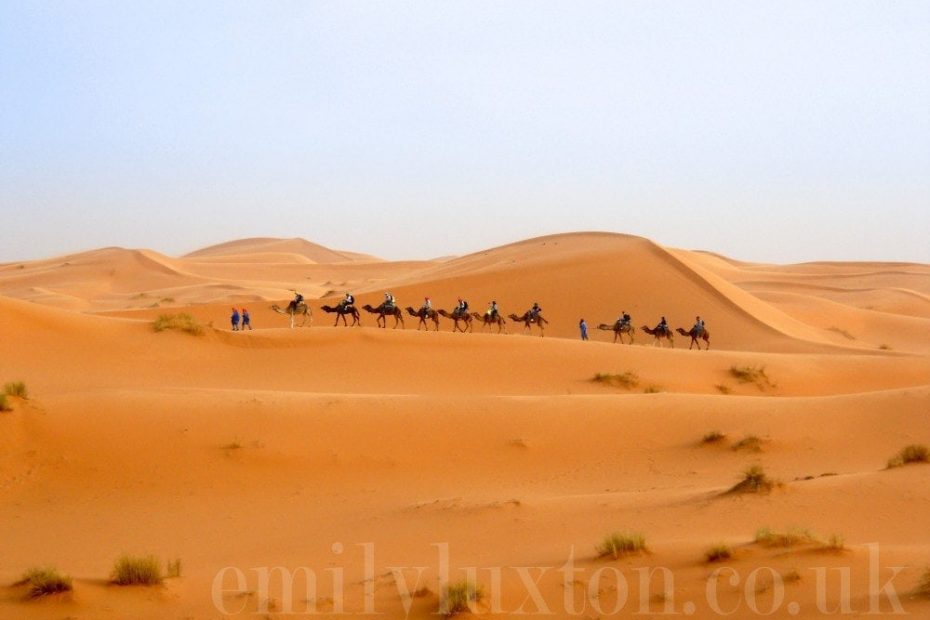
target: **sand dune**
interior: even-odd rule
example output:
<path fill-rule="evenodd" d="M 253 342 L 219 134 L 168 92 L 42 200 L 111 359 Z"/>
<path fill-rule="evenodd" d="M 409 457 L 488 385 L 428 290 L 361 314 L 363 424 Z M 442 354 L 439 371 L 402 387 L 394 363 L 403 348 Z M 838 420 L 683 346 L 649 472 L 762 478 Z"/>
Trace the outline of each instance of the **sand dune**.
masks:
<path fill-rule="evenodd" d="M 705 252 L 668 249 L 634 236 L 586 233 L 539 238 L 442 261 L 386 262 L 335 252 L 298 240 L 242 240 L 174 259 L 146 250 L 106 249 L 53 259 L 0 266 L 0 382 L 24 380 L 30 398 L 11 397 L 0 416 L 0 618 L 158 618 L 288 617 L 278 577 L 264 593 L 252 567 L 310 567 L 319 575 L 318 593 L 297 589 L 294 604 L 299 611 L 312 599 L 322 615 L 336 615 L 332 570 L 344 570 L 344 613 L 364 615 L 367 595 L 384 617 L 436 618 L 440 570 L 435 543 L 448 543 L 453 580 L 468 566 L 480 566 L 479 581 L 499 599 L 485 599 L 481 615 L 507 618 L 545 603 L 560 617 L 610 616 L 590 606 L 571 614 L 564 607 L 567 590 L 583 599 L 597 569 L 618 568 L 631 582 L 623 618 L 647 605 L 654 616 L 670 597 L 680 614 L 701 619 L 720 617 L 707 603 L 709 545 L 728 543 L 740 584 L 718 580 L 720 606 L 748 617 L 746 578 L 758 569 L 759 582 L 749 590 L 763 608 L 773 604 L 773 574 L 790 576 L 777 617 L 819 618 L 816 570 L 849 568 L 852 609 L 867 613 L 869 565 L 878 542 L 882 577 L 893 579 L 911 616 L 930 615 L 930 601 L 908 596 L 930 559 L 928 464 L 886 469 L 887 460 L 907 444 L 930 444 L 930 340 L 926 314 L 930 269 L 926 265 L 818 263 L 786 266 L 745 263 Z M 421 332 L 409 316 L 404 330 L 376 329 L 373 315 L 363 313 L 363 328 L 337 328 L 318 307 L 349 289 L 364 303 L 376 304 L 387 289 L 411 306 L 427 295 L 446 308 L 464 293 L 476 309 L 495 298 L 507 313 L 539 301 L 550 321 L 545 337 L 488 333 Z M 640 332 L 633 346 L 611 344 L 611 334 L 592 329 L 626 309 L 640 326 L 663 314 L 684 327 L 699 312 L 712 330 L 711 351 L 656 347 Z M 106 583 L 114 560 L 125 552 L 183 559 L 183 575 L 155 588 L 122 588 Z M 32 602 L 15 583 L 27 568 L 49 563 L 74 577 L 74 593 Z M 596 558 L 595 543 L 616 530 L 643 533 L 650 553 L 613 560 Z M 315 310 L 313 327 L 292 330 L 268 307 L 299 286 Z M 808 527 L 818 538 L 786 549 L 754 543 L 755 531 Z M 769 494 L 728 494 L 751 464 L 781 483 Z M 159 314 L 188 312 L 203 326 L 201 335 L 152 329 Z M 214 576 L 229 565 L 247 572 L 245 585 L 220 597 L 221 610 L 211 596 Z M 641 594 L 636 569 L 668 567 L 675 583 L 663 598 L 658 579 Z M 229 332 L 227 315 L 232 304 L 251 308 L 255 331 Z M 402 567 L 411 591 L 425 586 L 407 611 L 390 567 Z M 531 599 L 516 567 L 549 567 L 537 578 L 540 599 Z M 593 582 L 598 604 L 610 608 L 618 591 L 604 580 Z M 574 556 L 577 583 L 564 584 L 557 569 Z M 581 315 L 591 324 L 592 343 L 576 337 Z M 372 574 L 366 574 L 362 543 L 374 549 Z M 841 600 L 840 587 L 829 587 L 825 598 L 833 607 Z M 843 550 L 825 544 L 834 533 L 845 538 Z M 712 430 L 724 436 L 714 444 L 701 441 Z M 501 567 L 499 585 L 491 577 L 490 567 Z"/>

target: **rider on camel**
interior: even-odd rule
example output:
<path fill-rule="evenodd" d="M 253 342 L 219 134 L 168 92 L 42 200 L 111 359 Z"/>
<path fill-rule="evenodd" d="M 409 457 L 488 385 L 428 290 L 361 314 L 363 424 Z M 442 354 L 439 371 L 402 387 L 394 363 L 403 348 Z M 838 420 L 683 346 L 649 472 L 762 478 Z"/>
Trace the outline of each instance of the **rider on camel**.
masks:
<path fill-rule="evenodd" d="M 669 334 L 670 330 L 665 316 L 662 316 L 660 322 L 656 327 L 654 331 L 658 333 Z"/>

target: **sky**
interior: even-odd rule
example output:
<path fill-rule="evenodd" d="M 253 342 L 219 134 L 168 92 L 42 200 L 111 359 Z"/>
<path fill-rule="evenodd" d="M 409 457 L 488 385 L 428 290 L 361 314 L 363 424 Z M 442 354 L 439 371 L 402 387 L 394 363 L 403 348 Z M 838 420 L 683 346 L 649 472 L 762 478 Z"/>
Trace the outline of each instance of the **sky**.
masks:
<path fill-rule="evenodd" d="M 401 260 L 461 254 L 550 233 L 598 229 L 644 236 L 668 246 L 710 250 L 743 260 L 788 263 L 812 260 L 884 260 L 930 262 L 930 1 L 609 1 L 357 1 L 39 2 L 0 0 L 0 261 L 24 260 L 107 246 L 149 248 L 174 256 L 218 242 L 253 236 L 300 237 L 331 247 Z"/>

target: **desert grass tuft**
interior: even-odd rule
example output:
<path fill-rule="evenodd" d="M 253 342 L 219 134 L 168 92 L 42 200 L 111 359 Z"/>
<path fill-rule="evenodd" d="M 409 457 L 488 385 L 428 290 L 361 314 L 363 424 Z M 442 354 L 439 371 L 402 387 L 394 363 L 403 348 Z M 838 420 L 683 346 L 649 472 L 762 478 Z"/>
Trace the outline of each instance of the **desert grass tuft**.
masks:
<path fill-rule="evenodd" d="M 480 586 L 469 580 L 465 580 L 458 583 L 449 585 L 446 591 L 444 600 L 440 601 L 440 613 L 447 617 L 451 617 L 460 613 L 472 610 L 484 597 L 484 592 Z"/>
<path fill-rule="evenodd" d="M 751 383 L 762 389 L 766 386 L 772 386 L 774 385 L 766 374 L 764 366 L 740 366 L 732 365 L 729 370 L 730 375 L 737 379 L 741 383 Z"/>
<path fill-rule="evenodd" d="M 829 537 L 824 546 L 827 550 L 840 552 L 845 550 L 845 539 L 843 535 L 835 533 Z"/>
<path fill-rule="evenodd" d="M 730 546 L 723 543 L 719 543 L 709 548 L 705 551 L 705 560 L 709 563 L 724 561 L 728 560 L 732 558 L 732 550 Z"/>
<path fill-rule="evenodd" d="M 227 444 L 221 445 L 221 449 L 229 451 L 238 450 L 243 448 L 242 444 L 238 438 L 231 442 Z"/>
<path fill-rule="evenodd" d="M 733 451 L 739 451 L 744 450 L 752 452 L 761 452 L 762 448 L 762 440 L 758 437 L 754 435 L 748 435 L 743 438 L 732 446 Z"/>
<path fill-rule="evenodd" d="M 818 542 L 817 538 L 810 530 L 802 528 L 791 528 L 783 532 L 778 532 L 766 527 L 757 530 L 754 541 L 758 544 L 770 547 L 779 547 L 788 548 L 800 545 L 809 544 L 815 544 Z"/>
<path fill-rule="evenodd" d="M 162 583 L 164 579 L 161 568 L 161 562 L 153 555 L 136 557 L 123 554 L 115 563 L 111 576 L 112 582 L 118 585 L 157 585 Z"/>
<path fill-rule="evenodd" d="M 203 326 L 199 324 L 193 316 L 187 313 L 179 314 L 161 314 L 153 323 L 153 329 L 157 332 L 161 332 L 167 330 L 176 330 L 195 335 L 201 335 L 204 331 Z"/>
<path fill-rule="evenodd" d="M 628 371 L 620 374 L 597 373 L 592 380 L 595 382 L 607 385 L 629 389 L 639 386 L 639 378 L 635 373 Z"/>
<path fill-rule="evenodd" d="M 768 477 L 760 465 L 752 465 L 743 472 L 743 478 L 729 490 L 729 493 L 769 493 L 778 484 Z"/>
<path fill-rule="evenodd" d="M 707 444 L 714 444 L 722 442 L 726 438 L 725 434 L 717 430 L 713 430 L 705 434 L 702 439 L 700 443 Z"/>
<path fill-rule="evenodd" d="M 12 410 L 8 402 L 5 394 L 0 393 L 0 412 L 7 412 Z"/>
<path fill-rule="evenodd" d="M 884 343 L 878 346 L 878 348 L 881 350 L 892 350 L 892 347 L 889 345 Z"/>
<path fill-rule="evenodd" d="M 20 381 L 10 382 L 5 384 L 3 392 L 5 395 L 12 396 L 24 399 L 28 399 L 28 391 L 24 382 Z"/>
<path fill-rule="evenodd" d="M 656 384 L 651 384 L 644 388 L 643 392 L 646 394 L 653 394 L 662 392 L 661 386 L 655 385 Z"/>
<path fill-rule="evenodd" d="M 25 573 L 17 585 L 26 585 L 28 588 L 28 596 L 34 599 L 49 595 L 72 591 L 72 581 L 69 576 L 61 575 L 55 568 L 49 567 L 43 568 L 35 568 L 31 569 Z"/>
<path fill-rule="evenodd" d="M 608 535 L 598 544 L 594 547 L 599 557 L 605 557 L 612 556 L 615 560 L 623 556 L 642 552 L 646 550 L 645 538 L 640 534 L 632 534 L 615 532 Z"/>
<path fill-rule="evenodd" d="M 911 464 L 926 463 L 930 462 L 930 449 L 925 445 L 913 444 L 905 447 L 895 456 L 888 461 L 887 468 L 893 468 Z"/>
<path fill-rule="evenodd" d="M 717 384 L 714 386 L 721 394 L 728 395 L 732 393 L 732 389 L 728 386 L 724 384 Z"/>

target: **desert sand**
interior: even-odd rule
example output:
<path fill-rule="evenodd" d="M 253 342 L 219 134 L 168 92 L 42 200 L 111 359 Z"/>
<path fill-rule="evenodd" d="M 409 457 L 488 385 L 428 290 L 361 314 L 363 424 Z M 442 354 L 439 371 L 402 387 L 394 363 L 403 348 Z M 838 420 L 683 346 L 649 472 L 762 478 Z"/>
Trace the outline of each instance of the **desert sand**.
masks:
<path fill-rule="evenodd" d="M 832 262 L 778 265 L 746 263 L 708 252 L 666 248 L 644 238 L 609 233 L 575 233 L 533 239 L 464 256 L 426 261 L 388 261 L 295 239 L 245 239 L 171 258 L 152 250 L 107 248 L 43 260 L 0 264 L 0 382 L 24 381 L 29 398 L 8 397 L 11 410 L 0 415 L 0 618 L 185 618 L 334 616 L 437 617 L 444 551 L 453 583 L 474 566 L 486 595 L 475 611 L 486 618 L 549 612 L 552 617 L 662 617 L 665 607 L 693 618 L 748 617 L 774 609 L 773 617 L 819 618 L 847 603 L 854 613 L 895 610 L 887 589 L 871 601 L 870 589 L 890 583 L 910 617 L 930 617 L 930 599 L 914 594 L 930 558 L 930 464 L 886 468 L 887 460 L 908 444 L 930 444 L 930 264 Z M 449 311 L 461 295 L 480 313 L 493 298 L 507 315 L 539 303 L 548 322 L 544 337 L 508 320 L 506 332 L 455 333 L 444 318 L 438 332 L 417 330 L 417 319 L 406 315 L 403 328 L 377 328 L 374 315 L 361 311 L 361 327 L 336 327 L 320 306 L 335 304 L 347 290 L 373 306 L 390 290 L 402 306 L 419 306 L 425 296 Z M 182 561 L 182 575 L 154 587 L 110 585 L 112 564 L 123 552 Z M 710 350 L 689 349 L 687 336 L 661 347 L 639 329 L 666 315 L 673 327 L 690 328 L 699 313 L 711 333 Z M 74 592 L 31 600 L 16 582 L 29 568 L 50 565 L 73 577 Z M 598 559 L 594 546 L 613 531 L 641 533 L 649 552 Z M 285 305 L 296 288 L 313 309 L 313 324 L 293 329 L 270 305 Z M 314 593 L 300 574 L 289 602 L 279 572 L 263 588 L 260 567 L 308 568 L 318 577 Z M 785 548 L 753 542 L 760 528 L 811 531 L 817 539 Z M 753 464 L 778 483 L 767 493 L 728 493 Z M 597 324 L 613 322 L 623 309 L 633 316 L 635 343 L 617 344 Z M 159 315 L 189 313 L 203 328 L 201 335 L 152 328 Z M 231 332 L 228 318 L 231 306 L 250 309 L 254 331 Z M 721 542 L 732 548 L 730 560 L 709 564 L 703 552 Z M 660 574 L 640 588 L 642 569 L 667 569 L 673 578 L 667 592 Z M 589 324 L 591 342 L 577 337 L 581 317 Z M 850 596 L 844 598 L 839 575 L 848 567 Z M 733 372 L 749 368 L 765 373 L 743 381 Z M 714 430 L 724 437 L 709 444 L 701 439 Z M 629 583 L 625 604 L 616 574 Z M 564 567 L 571 557 L 575 571 L 566 583 Z M 599 372 L 625 378 L 596 382 Z"/>

